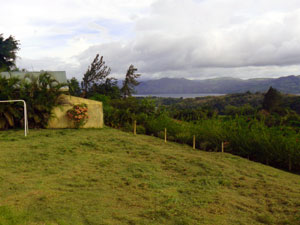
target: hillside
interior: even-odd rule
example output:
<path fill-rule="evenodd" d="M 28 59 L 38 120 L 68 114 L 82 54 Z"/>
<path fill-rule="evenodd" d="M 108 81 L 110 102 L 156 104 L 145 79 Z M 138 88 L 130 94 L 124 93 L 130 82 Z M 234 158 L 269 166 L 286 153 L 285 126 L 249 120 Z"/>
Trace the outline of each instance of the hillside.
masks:
<path fill-rule="evenodd" d="M 136 136 L 113 129 L 105 128 L 100 130 L 96 129 L 74 130 L 31 130 L 27 138 L 23 137 L 23 131 L 0 131 L 0 179 L 0 194 L 1 198 L 0 217 L 0 224 L 140 224 L 241 224 L 300 224 L 300 176 L 289 173 L 225 153 L 197 151 L 187 146 L 174 143 L 164 143 L 162 139 L 141 135 Z"/>
<path fill-rule="evenodd" d="M 228 95 L 218 96 L 212 96 L 200 97 L 185 99 L 179 99 L 175 102 L 169 105 L 175 108 L 186 109 L 192 108 L 190 109 L 196 109 L 196 108 L 208 106 L 218 110 L 221 112 L 225 109 L 226 106 L 230 105 L 234 106 L 241 107 L 246 104 L 248 104 L 256 108 L 262 107 L 263 100 L 264 96 L 262 93 L 252 93 L 246 92 L 248 93 L 226 94 Z M 300 100 L 299 96 L 297 99 L 297 96 L 283 95 L 285 100 L 285 102 L 293 102 L 294 98 L 299 101 Z M 161 99 L 162 103 L 167 102 L 168 98 L 167 100 L 163 99 Z"/>
<path fill-rule="evenodd" d="M 282 77 L 275 79 L 270 78 L 262 79 L 251 79 L 245 80 L 234 78 L 226 77 L 228 78 L 221 78 L 201 80 L 190 80 L 182 78 L 163 78 L 155 80 L 142 81 L 139 86 L 135 87 L 138 94 L 170 94 L 181 93 L 179 94 L 188 93 L 218 93 L 222 94 L 235 93 L 239 93 L 248 91 L 255 92 L 264 92 L 268 90 L 270 86 L 275 88 L 284 93 L 300 93 L 300 76 L 295 76 L 290 76 Z"/>

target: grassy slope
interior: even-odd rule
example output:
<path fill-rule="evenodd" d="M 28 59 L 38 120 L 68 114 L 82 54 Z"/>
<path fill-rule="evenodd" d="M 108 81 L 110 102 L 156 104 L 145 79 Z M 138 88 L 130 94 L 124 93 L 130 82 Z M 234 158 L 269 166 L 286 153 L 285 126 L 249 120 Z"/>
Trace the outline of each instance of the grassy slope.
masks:
<path fill-rule="evenodd" d="M 172 143 L 165 144 L 162 140 L 153 137 L 138 135 L 137 137 L 114 129 L 106 128 L 99 130 L 32 130 L 26 139 L 21 131 L 12 131 L 0 132 L 0 224 L 165 224 L 300 224 L 300 176 L 282 171 L 228 154 L 194 151 L 190 147 Z"/>

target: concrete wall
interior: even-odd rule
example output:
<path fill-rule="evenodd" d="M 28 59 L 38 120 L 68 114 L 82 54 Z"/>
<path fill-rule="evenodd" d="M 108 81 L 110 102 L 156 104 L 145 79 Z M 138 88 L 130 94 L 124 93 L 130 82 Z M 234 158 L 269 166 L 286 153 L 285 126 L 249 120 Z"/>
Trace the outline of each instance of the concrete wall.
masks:
<path fill-rule="evenodd" d="M 71 96 L 66 95 L 62 95 L 63 103 L 62 105 L 57 107 L 53 109 L 53 113 L 55 117 L 50 119 L 48 123 L 48 128 L 73 128 L 74 126 L 71 121 L 67 118 L 66 113 L 67 111 L 73 107 L 73 105 L 85 103 L 88 107 L 88 112 L 89 118 L 87 122 L 83 127 L 84 128 L 102 128 L 103 126 L 103 109 L 102 102 L 87 99 Z"/>

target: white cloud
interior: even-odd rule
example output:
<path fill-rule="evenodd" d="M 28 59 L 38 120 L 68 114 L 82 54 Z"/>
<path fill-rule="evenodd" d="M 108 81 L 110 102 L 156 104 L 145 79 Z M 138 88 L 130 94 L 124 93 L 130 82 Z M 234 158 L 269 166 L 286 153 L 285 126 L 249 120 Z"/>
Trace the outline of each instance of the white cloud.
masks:
<path fill-rule="evenodd" d="M 223 76 L 248 77 L 266 77 L 299 74 L 297 65 L 300 60 L 300 2 L 296 0 L 263 0 L 259 1 L 255 0 L 242 1 L 238 0 L 142 0 L 94 0 L 28 1 L 12 0 L 0 5 L 0 29 L 5 35 L 12 34 L 22 42 L 20 54 L 22 65 L 31 69 L 29 63 L 36 63 L 38 68 L 66 70 L 68 75 L 80 77 L 97 53 L 101 54 L 112 69 L 112 73 L 118 78 L 122 77 L 129 65 L 134 64 L 145 77 L 175 76 L 179 77 L 200 78 Z"/>
<path fill-rule="evenodd" d="M 12 0 L 1 4 L 0 11 L 0 30 L 6 35 L 14 35 L 17 39 L 21 40 L 22 47 L 20 53 L 21 57 L 28 57 L 35 58 L 48 55 L 59 57 L 71 57 L 74 53 L 74 47 L 83 48 L 83 42 L 85 42 L 84 47 L 85 49 L 93 44 L 105 42 L 112 38 L 107 31 L 108 27 L 101 27 L 101 25 L 96 25 L 98 21 L 108 20 L 123 24 L 132 22 L 132 16 L 142 16 L 145 8 L 153 1 L 149 0 L 140 1 L 136 0 L 127 1 L 117 0 L 62 0 L 54 0 L 50 1 L 40 0 Z M 61 48 L 55 50 L 56 46 L 51 46 L 52 51 L 47 51 L 44 48 L 48 41 L 55 38 L 59 39 L 66 40 L 66 45 L 70 44 L 69 48 L 62 48 L 62 44 L 57 47 Z M 38 52 L 33 48 L 40 48 Z M 73 37 L 60 37 L 70 35 Z M 75 41 L 79 44 L 74 46 Z M 94 32 L 92 36 L 90 31 Z"/>

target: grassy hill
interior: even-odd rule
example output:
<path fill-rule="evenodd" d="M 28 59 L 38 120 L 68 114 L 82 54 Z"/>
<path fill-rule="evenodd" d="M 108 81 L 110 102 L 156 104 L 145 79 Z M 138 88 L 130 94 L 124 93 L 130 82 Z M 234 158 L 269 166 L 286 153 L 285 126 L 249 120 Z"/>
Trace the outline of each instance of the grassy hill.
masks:
<path fill-rule="evenodd" d="M 29 136 L 25 138 L 22 131 L 4 131 L 0 133 L 0 224 L 143 224 L 147 225 L 154 224 L 221 224 L 300 224 L 300 176 L 282 171 L 235 156 L 224 153 L 206 152 L 193 150 L 188 146 L 172 143 L 165 144 L 161 139 L 140 135 L 136 136 L 109 128 L 98 130 L 31 130 Z"/>

